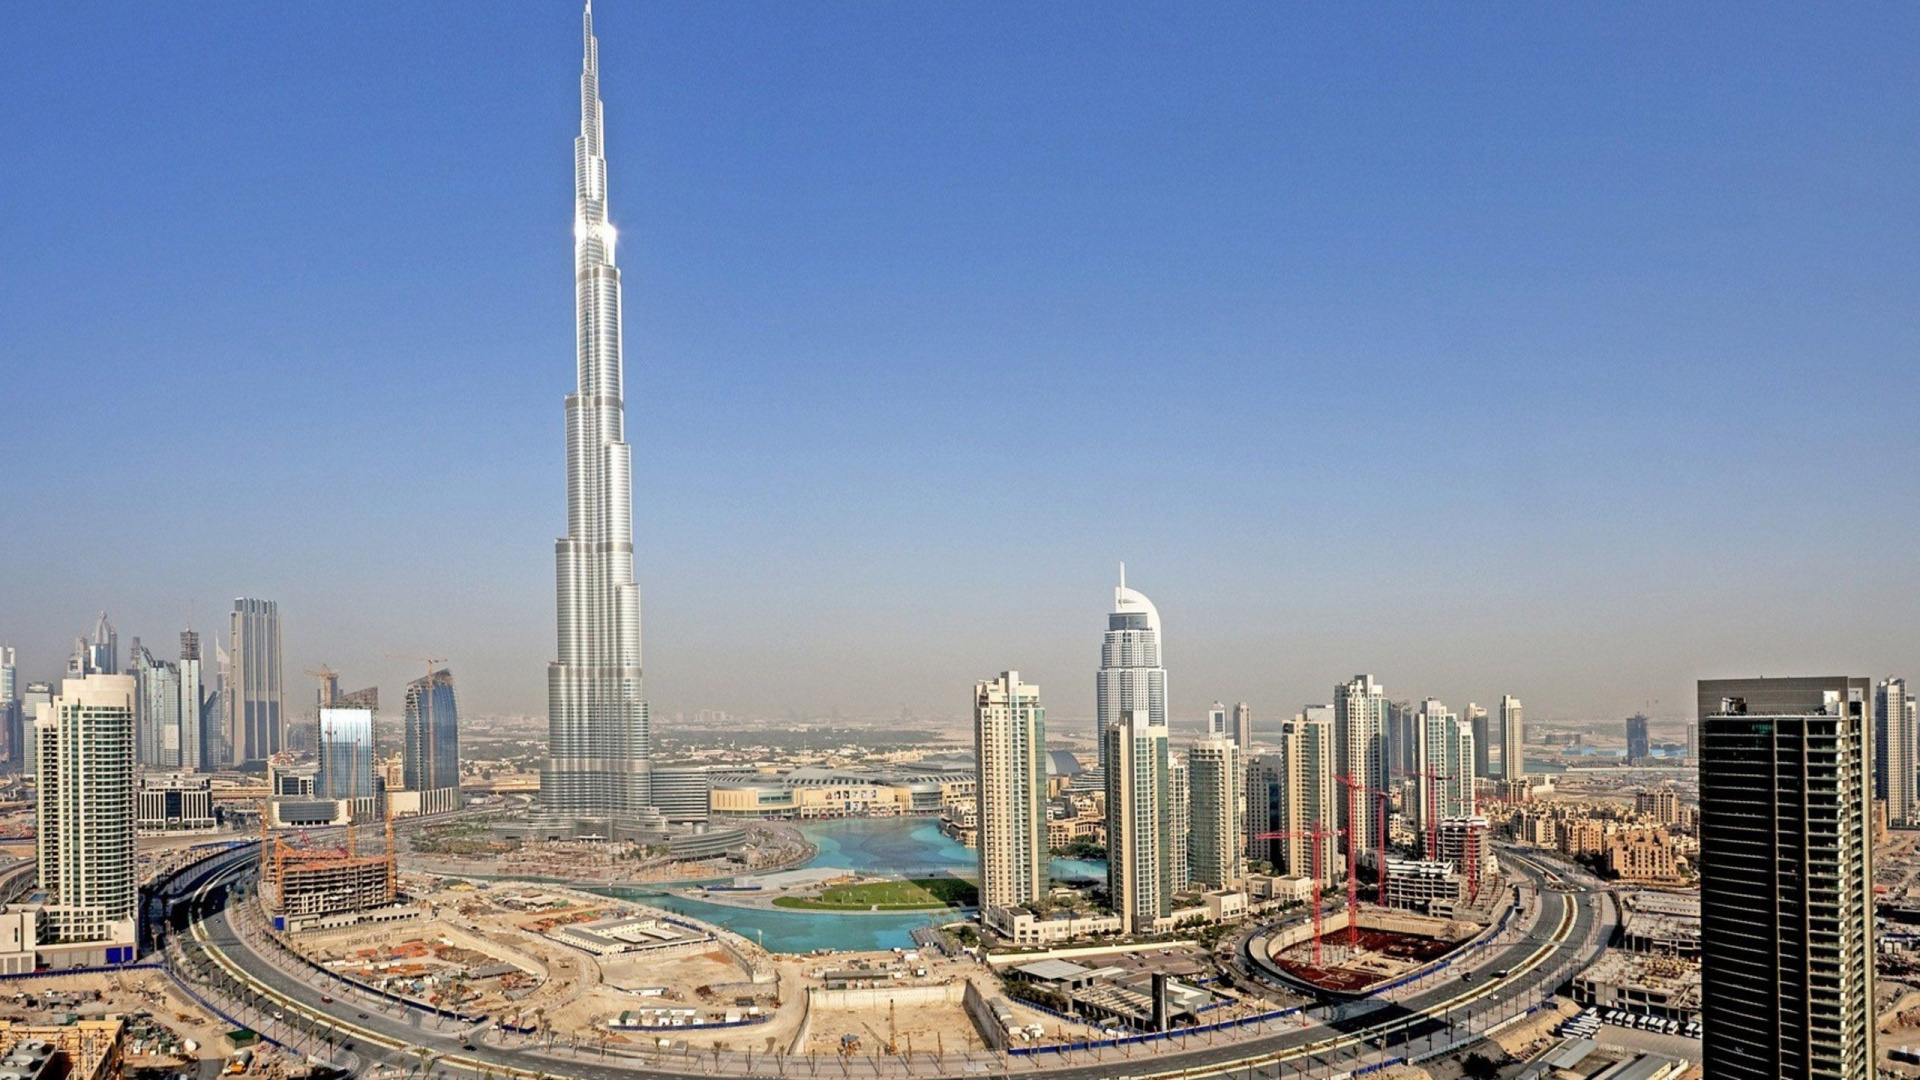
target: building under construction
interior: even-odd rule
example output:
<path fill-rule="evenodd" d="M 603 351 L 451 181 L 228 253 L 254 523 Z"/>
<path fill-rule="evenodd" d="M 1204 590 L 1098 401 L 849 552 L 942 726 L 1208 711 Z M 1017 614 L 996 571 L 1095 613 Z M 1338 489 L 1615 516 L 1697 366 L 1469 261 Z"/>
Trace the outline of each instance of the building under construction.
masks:
<path fill-rule="evenodd" d="M 277 914 L 293 917 L 322 916 L 360 911 L 390 904 L 396 899 L 392 859 L 385 856 L 351 856 L 340 850 L 320 851 L 289 850 L 282 847 L 275 857 L 274 905 Z"/>
<path fill-rule="evenodd" d="M 268 835 L 269 816 L 263 807 L 262 828 L 260 894 L 279 930 L 321 929 L 412 916 L 413 910 L 399 903 L 395 851 L 391 813 L 386 816 L 383 850 L 378 855 L 360 852 L 355 828 L 349 816 L 344 846 L 294 846 L 281 837 Z"/>
<path fill-rule="evenodd" d="M 350 848 L 296 848 L 276 838 L 270 845 L 260 891 L 278 929 L 291 931 L 326 928 L 412 916 L 412 909 L 399 903 L 395 860 L 391 848 L 383 855 L 355 855 Z"/>

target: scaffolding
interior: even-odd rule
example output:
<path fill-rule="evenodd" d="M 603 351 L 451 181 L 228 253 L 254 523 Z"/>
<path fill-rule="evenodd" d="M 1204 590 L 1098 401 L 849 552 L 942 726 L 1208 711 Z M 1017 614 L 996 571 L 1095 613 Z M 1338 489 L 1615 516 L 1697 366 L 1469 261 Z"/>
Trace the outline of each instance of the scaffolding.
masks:
<path fill-rule="evenodd" d="M 344 847 L 314 847 L 289 845 L 283 837 L 269 835 L 269 806 L 262 805 L 262 843 L 261 890 L 273 912 L 281 916 L 308 917 L 346 914 L 392 905 L 398 898 L 394 831 L 390 799 L 381 798 L 384 815 L 384 852 L 378 855 L 360 855 L 355 820 L 356 790 L 349 789 Z"/>

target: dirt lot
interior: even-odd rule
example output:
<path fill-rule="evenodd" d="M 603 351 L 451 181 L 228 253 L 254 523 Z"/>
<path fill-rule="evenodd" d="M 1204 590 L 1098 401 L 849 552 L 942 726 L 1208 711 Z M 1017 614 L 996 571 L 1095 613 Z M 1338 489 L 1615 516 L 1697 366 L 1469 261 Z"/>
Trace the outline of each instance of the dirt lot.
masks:
<path fill-rule="evenodd" d="M 165 976 L 153 971 L 134 971 L 123 974 L 83 973 L 10 984 L 10 993 L 0 999 L 0 1015 L 30 1023 L 48 1023 L 56 1012 L 74 1012 L 85 1018 L 127 1015 L 143 1011 L 182 1038 L 199 1044 L 193 1056 L 201 1060 L 224 1058 L 229 1050 L 223 1036 L 230 1027 L 177 989 Z M 100 999 L 28 1009 L 21 999 L 30 994 L 37 998 L 50 993 L 79 995 L 83 1000 L 99 992 Z M 170 1059 L 140 1058 L 134 1064 L 161 1064 Z"/>
<path fill-rule="evenodd" d="M 891 1026 L 898 1049 L 903 1053 L 910 1046 L 916 1053 L 937 1049 L 981 1049 L 982 1042 L 960 1001 L 928 1002 L 899 1005 L 892 1010 Z M 815 1013 L 807 1050 L 825 1055 L 839 1050 L 844 1033 L 859 1037 L 861 1051 L 886 1051 L 890 1027 L 889 1010 L 885 1007 L 855 1009 L 822 1009 Z"/>
<path fill-rule="evenodd" d="M 1357 991 L 1401 971 L 1413 968 L 1444 955 L 1458 946 L 1457 942 L 1362 927 L 1357 933 L 1362 963 L 1350 967 L 1336 959 L 1345 955 L 1347 937 L 1344 931 L 1330 936 L 1322 942 L 1322 965 L 1312 964 L 1310 944 L 1292 946 L 1284 955 L 1272 957 L 1276 964 L 1297 978 L 1337 991 Z"/>

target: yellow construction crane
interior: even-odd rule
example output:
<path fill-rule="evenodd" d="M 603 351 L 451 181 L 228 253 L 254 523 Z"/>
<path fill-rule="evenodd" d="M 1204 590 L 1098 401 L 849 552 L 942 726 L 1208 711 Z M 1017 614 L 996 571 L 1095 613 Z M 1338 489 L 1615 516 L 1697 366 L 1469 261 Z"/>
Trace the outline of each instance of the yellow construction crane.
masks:
<path fill-rule="evenodd" d="M 318 701 L 319 706 L 323 708 L 331 706 L 338 689 L 339 673 L 324 663 L 316 670 L 310 669 L 303 671 L 306 675 L 317 678 L 321 685 Z"/>
<path fill-rule="evenodd" d="M 389 654 L 390 659 L 405 659 L 424 664 L 426 673 L 422 705 L 424 711 L 422 727 L 429 733 L 433 732 L 433 677 L 438 666 L 447 662 L 447 658 L 423 656 L 408 656 Z M 427 758 L 422 764 L 419 773 L 429 787 L 436 773 L 433 758 L 436 740 L 430 736 L 421 741 Z M 402 753 L 404 758 L 406 750 L 403 737 Z"/>

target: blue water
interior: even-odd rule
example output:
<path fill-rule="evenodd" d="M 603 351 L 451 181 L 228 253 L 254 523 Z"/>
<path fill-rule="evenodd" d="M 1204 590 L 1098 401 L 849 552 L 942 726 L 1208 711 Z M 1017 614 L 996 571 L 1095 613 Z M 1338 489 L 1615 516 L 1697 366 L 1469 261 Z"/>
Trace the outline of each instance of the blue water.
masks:
<path fill-rule="evenodd" d="M 952 921 L 955 914 L 945 911 L 892 914 L 843 913 L 741 908 L 669 894 L 652 895 L 617 889 L 616 894 L 727 927 L 775 952 L 802 953 L 822 948 L 852 951 L 912 948 L 911 932 L 918 927 Z"/>
<path fill-rule="evenodd" d="M 896 874 L 904 876 L 974 875 L 977 869 L 976 853 L 941 833 L 937 821 L 926 818 L 852 818 L 799 826 L 803 835 L 818 848 L 818 854 L 805 866 L 843 868 L 859 872 Z"/>
<path fill-rule="evenodd" d="M 1578 747 L 1570 747 L 1561 749 L 1561 754 L 1565 756 L 1594 758 L 1598 757 L 1613 758 L 1624 758 L 1627 754 L 1625 748 Z M 1654 758 L 1680 758 L 1685 756 L 1685 748 L 1657 746 L 1649 748 L 1649 757 Z"/>
<path fill-rule="evenodd" d="M 918 927 L 952 921 L 955 913 L 944 911 L 889 914 L 817 912 L 739 907 L 648 890 L 620 889 L 614 894 L 722 925 L 776 952 L 801 953 L 823 948 L 856 951 L 912 947 L 911 932 Z M 864 873 L 908 876 L 973 875 L 977 867 L 976 854 L 940 832 L 937 822 L 925 818 L 853 819 L 799 825 L 800 831 L 819 851 L 805 866 L 840 868 Z M 1105 878 L 1104 861 L 1055 859 L 1048 867 L 1055 879 Z"/>
<path fill-rule="evenodd" d="M 1067 882 L 1089 880 L 1104 881 L 1107 871 L 1107 862 L 1103 860 L 1090 860 L 1063 858 L 1054 858 L 1049 861 L 1048 870 L 1050 877 L 1056 881 Z"/>

